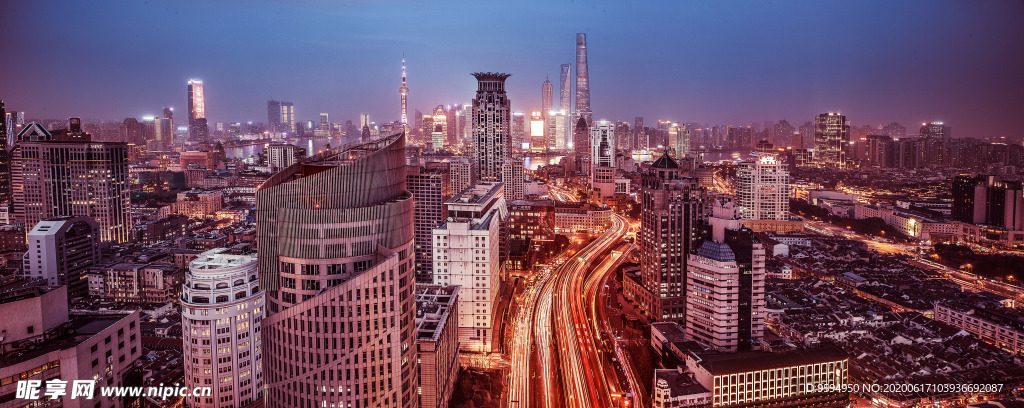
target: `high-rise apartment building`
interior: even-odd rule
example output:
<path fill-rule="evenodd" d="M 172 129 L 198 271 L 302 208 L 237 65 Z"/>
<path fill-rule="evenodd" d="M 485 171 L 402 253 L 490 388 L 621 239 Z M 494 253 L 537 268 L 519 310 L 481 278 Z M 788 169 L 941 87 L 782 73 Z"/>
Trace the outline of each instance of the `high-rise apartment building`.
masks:
<path fill-rule="evenodd" d="M 739 163 L 736 175 L 736 202 L 740 210 L 741 218 L 747 220 L 775 220 L 784 221 L 789 219 L 789 174 L 786 162 L 774 154 L 764 153 L 750 160 Z"/>
<path fill-rule="evenodd" d="M 655 161 L 642 178 L 641 198 L 641 227 L 638 239 L 640 245 L 641 263 L 640 277 L 642 286 L 647 292 L 638 301 L 655 321 L 671 321 L 684 324 L 686 313 L 686 294 L 688 274 L 687 257 L 702 235 L 701 227 L 704 217 L 705 191 L 699 187 L 698 180 L 685 176 L 685 170 L 670 156 L 666 154 Z"/>
<path fill-rule="evenodd" d="M 586 33 L 577 33 L 576 38 L 576 107 L 573 117 L 574 119 L 584 118 L 589 125 L 593 121 L 590 100 L 589 74 L 588 65 L 586 37 Z"/>
<path fill-rule="evenodd" d="M 820 166 L 845 168 L 848 156 L 848 147 L 851 139 L 850 126 L 845 116 L 840 113 L 829 113 L 816 115 L 814 122 L 814 159 Z"/>
<path fill-rule="evenodd" d="M 486 72 L 472 74 L 478 80 L 478 87 L 473 104 L 473 159 L 477 164 L 480 180 L 489 181 L 502 181 L 502 169 L 505 161 L 512 157 L 512 143 L 510 131 L 511 114 L 510 103 L 505 90 L 505 81 L 511 74 Z"/>
<path fill-rule="evenodd" d="M 245 406 L 263 397 L 263 351 L 259 328 L 266 313 L 265 297 L 257 277 L 257 259 L 251 254 L 230 254 L 226 248 L 205 251 L 189 264 L 181 299 L 185 381 L 185 387 L 212 387 L 211 396 L 186 396 L 187 406 L 197 408 L 231 408 Z"/>
<path fill-rule="evenodd" d="M 870 166 L 884 168 L 892 168 L 896 167 L 897 161 L 897 155 L 898 149 L 891 136 L 882 134 L 884 135 L 868 135 L 866 138 L 866 164 Z"/>
<path fill-rule="evenodd" d="M 505 162 L 503 166 L 503 178 L 505 186 L 505 196 L 507 200 L 522 200 L 525 196 L 525 159 L 521 156 L 514 156 Z"/>
<path fill-rule="evenodd" d="M 451 190 L 453 194 L 463 191 L 474 183 L 474 181 L 479 179 L 479 170 L 475 161 L 470 158 L 464 157 L 452 157 L 449 161 Z"/>
<path fill-rule="evenodd" d="M 12 189 L 14 217 L 27 226 L 33 226 L 41 220 L 58 216 L 89 216 L 99 224 L 101 239 L 105 241 L 124 242 L 128 240 L 132 225 L 128 172 L 128 146 L 122 142 L 92 142 L 90 134 L 82 132 L 78 118 L 72 118 L 69 129 L 58 133 L 59 139 L 37 123 L 28 124 L 18 136 L 18 141 L 12 152 Z"/>
<path fill-rule="evenodd" d="M 458 302 L 458 326 L 461 349 L 476 352 L 489 352 L 500 345 L 494 343 L 496 319 L 495 310 L 503 265 L 501 253 L 501 224 L 508 216 L 504 193 L 504 183 L 482 180 L 444 203 L 449 217 L 433 231 L 434 285 L 457 285 L 462 287 Z"/>
<path fill-rule="evenodd" d="M 267 318 L 262 322 L 263 367 L 267 407 L 373 406 L 392 407 L 415 407 L 418 383 L 416 374 L 414 282 L 414 199 L 406 188 L 405 133 L 398 133 L 366 143 L 325 151 L 272 176 L 256 190 L 257 236 L 260 287 L 267 292 Z"/>
<path fill-rule="evenodd" d="M 205 141 L 209 139 L 209 130 L 205 113 L 205 99 L 204 86 L 202 80 L 190 79 L 187 84 L 188 86 L 188 91 L 189 131 L 190 139 L 197 141 Z"/>
<path fill-rule="evenodd" d="M 23 273 L 24 277 L 45 279 L 50 286 L 68 285 L 67 293 L 69 302 L 73 298 L 82 297 L 88 294 L 88 280 L 87 273 L 89 268 L 99 263 L 100 257 L 100 238 L 99 225 L 89 217 L 60 216 L 42 220 L 35 225 L 27 236 L 27 244 L 32 250 L 26 252 L 23 261 Z"/>
<path fill-rule="evenodd" d="M 721 207 L 715 206 L 715 214 L 709 219 L 712 230 L 712 237 L 701 244 L 694 254 L 690 254 L 687 262 L 689 267 L 686 283 L 687 300 L 686 309 L 686 334 L 688 339 L 700 341 L 720 351 L 731 351 L 750 350 L 764 338 L 765 297 L 765 248 L 750 230 L 743 229 L 737 209 L 729 203 Z"/>
<path fill-rule="evenodd" d="M 414 246 L 416 270 L 416 281 L 420 284 L 428 284 L 433 283 L 433 229 L 440 225 L 446 217 L 444 202 L 452 197 L 450 163 L 446 162 L 429 162 L 424 166 L 409 166 L 406 175 L 407 187 L 415 200 L 414 218 L 415 241 Z"/>
<path fill-rule="evenodd" d="M 294 108 L 294 104 L 290 102 L 271 100 L 267 102 L 268 110 L 268 123 L 274 133 L 290 133 L 296 131 L 295 125 Z"/>
<path fill-rule="evenodd" d="M 272 144 L 268 146 L 266 151 L 267 157 L 267 162 L 272 172 L 279 171 L 297 162 L 298 158 L 296 155 L 296 145 L 286 144 Z"/>

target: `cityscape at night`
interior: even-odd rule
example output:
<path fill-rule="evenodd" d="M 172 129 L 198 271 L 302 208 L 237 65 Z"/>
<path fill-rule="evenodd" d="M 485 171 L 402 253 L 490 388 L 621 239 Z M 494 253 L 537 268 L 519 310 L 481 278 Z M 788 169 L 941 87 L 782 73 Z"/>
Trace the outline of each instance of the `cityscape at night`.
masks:
<path fill-rule="evenodd" d="M 4 56 L 0 68 L 0 408 L 398 408 L 721 407 L 808 408 L 1024 408 L 1024 25 L 1024 2 L 1010 0 L 962 1 L 530 1 L 513 2 L 112 0 L 100 1 L 2 1 Z"/>

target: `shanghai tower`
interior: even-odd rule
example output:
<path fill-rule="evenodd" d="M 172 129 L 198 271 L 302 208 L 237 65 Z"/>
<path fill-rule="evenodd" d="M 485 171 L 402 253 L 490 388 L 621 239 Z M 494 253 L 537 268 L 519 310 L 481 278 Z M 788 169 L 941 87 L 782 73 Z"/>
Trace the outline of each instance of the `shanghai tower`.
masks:
<path fill-rule="evenodd" d="M 413 249 L 413 197 L 406 187 L 405 134 L 401 132 L 369 142 L 344 146 L 321 153 L 290 166 L 270 177 L 256 191 L 259 283 L 267 295 L 267 315 L 261 326 L 266 407 L 413 407 L 417 405 L 416 344 Z"/>
<path fill-rule="evenodd" d="M 586 33 L 577 33 L 576 42 L 576 110 L 574 117 L 586 119 L 588 124 L 593 123 L 590 101 L 589 74 L 587 63 Z"/>

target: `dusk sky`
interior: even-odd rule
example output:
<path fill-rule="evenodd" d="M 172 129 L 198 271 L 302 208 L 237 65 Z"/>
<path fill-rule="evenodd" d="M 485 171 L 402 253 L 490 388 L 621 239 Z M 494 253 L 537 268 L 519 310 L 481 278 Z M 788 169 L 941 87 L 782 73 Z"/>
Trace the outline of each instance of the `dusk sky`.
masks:
<path fill-rule="evenodd" d="M 594 119 L 627 120 L 643 115 L 649 124 L 659 119 L 716 124 L 741 124 L 788 119 L 795 127 L 821 112 L 842 111 L 856 125 L 901 122 L 913 134 L 922 121 L 941 120 L 952 126 L 956 137 L 1019 135 L 1024 104 L 1024 1 L 776 1 L 772 2 L 528 1 L 436 1 L 432 2 L 330 1 L 2 1 L 0 33 L 4 46 L 0 93 L 9 110 L 25 111 L 28 118 L 84 117 L 89 120 L 113 120 L 157 114 L 163 106 L 172 106 L 184 118 L 187 79 L 196 78 L 205 81 L 209 122 L 266 121 L 266 102 L 270 97 L 294 102 L 297 119 L 311 120 L 326 111 L 334 122 L 356 119 L 364 111 L 377 123 L 399 119 L 400 62 L 404 51 L 408 63 L 409 108 L 426 111 L 439 104 L 468 103 L 476 90 L 471 71 L 511 72 L 507 85 L 515 112 L 540 107 L 540 89 L 546 74 L 557 87 L 560 63 L 573 63 L 575 32 L 587 33 Z"/>

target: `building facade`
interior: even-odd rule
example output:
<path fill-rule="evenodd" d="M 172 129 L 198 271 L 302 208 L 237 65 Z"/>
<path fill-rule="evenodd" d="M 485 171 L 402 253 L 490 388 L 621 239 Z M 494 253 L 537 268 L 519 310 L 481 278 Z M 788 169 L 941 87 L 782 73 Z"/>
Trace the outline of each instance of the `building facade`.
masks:
<path fill-rule="evenodd" d="M 444 204 L 452 195 L 449 165 L 443 162 L 427 163 L 429 167 L 417 166 L 409 166 L 407 170 L 407 187 L 415 201 L 414 219 L 416 268 L 416 280 L 418 284 L 429 284 L 433 282 L 433 229 L 442 223 L 447 217 Z"/>
<path fill-rule="evenodd" d="M 0 407 L 55 406 L 70 408 L 115 408 L 135 406 L 140 402 L 134 398 L 102 398 L 98 390 L 102 387 L 142 386 L 141 381 L 133 381 L 136 361 L 142 356 L 139 311 L 126 314 L 78 315 L 69 318 L 66 287 L 30 287 L 12 291 L 4 290 L 0 298 L 0 332 L 6 333 L 0 340 L 0 396 Z M 53 380 L 68 381 L 62 389 L 70 393 L 74 380 L 94 380 L 95 399 L 61 397 L 55 401 L 43 393 L 48 389 L 43 382 Z M 20 381 L 36 381 L 37 394 L 35 400 L 15 399 Z"/>
<path fill-rule="evenodd" d="M 590 100 L 589 73 L 588 66 L 586 33 L 577 33 L 576 38 L 576 105 L 573 119 L 583 118 L 588 125 L 593 122 Z"/>
<path fill-rule="evenodd" d="M 499 292 L 503 267 L 502 257 L 501 224 L 508 216 L 504 195 L 504 185 L 499 182 L 488 182 L 482 181 L 456 195 L 445 203 L 449 217 L 433 231 L 434 253 L 434 285 L 457 285 L 463 287 L 459 302 L 458 330 L 462 350 L 476 352 L 489 352 L 497 346 L 494 342 L 496 319 L 494 312 Z"/>
<path fill-rule="evenodd" d="M 615 195 L 616 137 L 614 125 L 605 121 L 601 121 L 590 128 L 591 144 L 591 173 L 591 187 L 602 197 L 610 197 Z"/>
<path fill-rule="evenodd" d="M 511 118 L 510 102 L 505 91 L 505 81 L 511 74 L 489 73 L 473 73 L 478 82 L 478 88 L 473 103 L 473 159 L 477 166 L 479 173 L 479 179 L 485 181 L 503 181 L 503 167 L 508 159 L 512 158 L 512 142 L 510 130 Z"/>
<path fill-rule="evenodd" d="M 652 295 L 640 297 L 641 306 L 656 321 L 666 320 L 684 324 L 686 315 L 687 263 L 688 256 L 700 238 L 703 219 L 705 194 L 695 179 L 687 177 L 675 160 L 666 154 L 654 162 L 642 180 L 643 184 L 641 191 L 641 229 L 638 237 L 641 257 L 641 280 L 643 285 Z"/>
<path fill-rule="evenodd" d="M 294 103 L 290 102 L 271 100 L 267 102 L 268 110 L 268 124 L 275 133 L 290 133 L 295 131 Z"/>
<path fill-rule="evenodd" d="M 843 114 L 830 112 L 817 115 L 814 121 L 814 157 L 819 166 L 846 168 L 848 155 L 848 146 L 851 139 L 849 122 Z"/>
<path fill-rule="evenodd" d="M 45 219 L 36 224 L 27 236 L 27 245 L 34 250 L 26 251 L 23 261 L 23 275 L 29 278 L 45 279 L 50 286 L 68 285 L 68 299 L 85 296 L 88 292 L 88 269 L 98 263 L 101 255 L 99 226 L 92 218 L 82 217 L 65 216 Z"/>
<path fill-rule="evenodd" d="M 765 248 L 750 230 L 743 230 L 737 217 L 717 218 L 723 214 L 716 214 L 710 220 L 712 228 L 712 239 L 704 241 L 695 253 L 688 256 L 689 267 L 687 279 L 686 332 L 688 339 L 703 342 L 719 351 L 732 352 L 751 349 L 764 338 L 765 296 Z"/>
<path fill-rule="evenodd" d="M 188 406 L 198 408 L 227 408 L 242 407 L 261 399 L 263 394 L 262 353 L 260 325 L 265 315 L 265 298 L 257 277 L 257 261 L 254 255 L 231 255 L 223 248 L 204 252 L 190 263 L 182 292 L 182 328 L 184 344 L 185 387 L 212 387 L 212 396 L 187 396 Z"/>
<path fill-rule="evenodd" d="M 786 163 L 775 154 L 763 154 L 753 160 L 741 162 L 737 168 L 736 179 L 736 202 L 740 209 L 741 218 L 748 220 L 778 220 L 783 221 L 789 219 L 789 174 Z"/>
<path fill-rule="evenodd" d="M 209 129 L 205 113 L 205 94 L 202 80 L 190 79 L 187 84 L 187 98 L 189 114 L 189 135 L 191 140 L 198 141 L 207 141 L 209 138 Z"/>
<path fill-rule="evenodd" d="M 417 371 L 420 382 L 419 408 L 447 408 L 458 381 L 459 365 L 459 340 L 457 323 L 458 311 L 458 300 L 461 288 L 457 286 L 419 285 L 416 290 L 417 314 L 416 322 L 417 332 L 416 344 L 418 355 Z"/>
<path fill-rule="evenodd" d="M 99 224 L 101 240 L 105 241 L 124 242 L 128 240 L 132 225 L 128 172 L 128 147 L 126 143 L 91 142 L 89 134 L 80 132 L 81 128 L 72 123 L 69 133 L 82 135 L 60 140 L 37 123 L 30 123 L 19 135 L 19 140 L 13 151 L 12 186 L 15 219 L 30 228 L 43 219 L 59 216 L 89 216 Z"/>
<path fill-rule="evenodd" d="M 257 239 L 260 285 L 267 294 L 267 315 L 261 327 L 266 403 L 269 407 L 371 406 L 390 407 L 411 407 L 416 406 L 415 341 L 413 196 L 406 190 L 405 140 L 403 132 L 367 142 L 326 151 L 276 173 L 257 189 Z"/>

